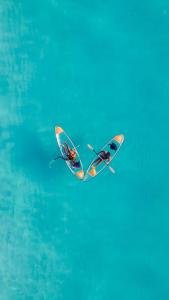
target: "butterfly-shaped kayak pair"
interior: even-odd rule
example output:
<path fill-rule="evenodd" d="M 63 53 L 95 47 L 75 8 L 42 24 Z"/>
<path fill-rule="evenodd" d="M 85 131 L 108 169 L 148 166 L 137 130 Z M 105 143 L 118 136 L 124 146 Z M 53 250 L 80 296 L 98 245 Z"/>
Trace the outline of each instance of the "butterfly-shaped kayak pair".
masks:
<path fill-rule="evenodd" d="M 95 157 L 90 164 L 86 172 L 84 171 L 82 163 L 78 152 L 77 149 L 80 146 L 75 146 L 71 139 L 64 130 L 63 128 L 56 126 L 55 129 L 55 133 L 58 144 L 59 147 L 61 152 L 61 156 L 56 157 L 54 160 L 58 158 L 60 158 L 64 159 L 71 172 L 81 180 L 86 181 L 91 180 L 89 179 L 94 178 L 100 173 L 107 167 L 109 168 L 111 172 L 115 172 L 113 168 L 109 166 L 110 162 L 111 162 L 118 152 L 124 140 L 124 135 L 117 135 L 114 137 L 107 143 L 105 145 L 101 150 L 100 152 L 96 152 L 92 146 L 88 144 L 87 147 L 95 153 Z M 72 157 L 68 157 L 72 155 Z"/>

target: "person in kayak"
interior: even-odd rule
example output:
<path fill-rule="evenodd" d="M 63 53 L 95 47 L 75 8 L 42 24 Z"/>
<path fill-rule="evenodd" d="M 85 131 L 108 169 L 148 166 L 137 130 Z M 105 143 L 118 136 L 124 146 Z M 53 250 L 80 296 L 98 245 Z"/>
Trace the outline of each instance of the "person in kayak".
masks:
<path fill-rule="evenodd" d="M 66 157 L 65 159 L 64 157 L 64 160 L 75 161 L 77 154 L 75 150 L 76 149 L 71 149 L 67 143 L 65 142 L 62 146 L 64 150 Z"/>
<path fill-rule="evenodd" d="M 76 149 L 71 149 L 67 143 L 66 142 L 62 145 L 64 150 L 64 151 L 67 157 L 65 158 L 63 157 L 64 160 L 69 161 L 70 161 L 71 164 L 73 168 L 80 168 L 81 166 L 80 161 L 76 161 L 77 153 L 75 150 Z"/>
<path fill-rule="evenodd" d="M 99 152 L 98 155 L 99 157 L 95 160 L 93 164 L 94 164 L 94 167 L 97 167 L 100 163 L 104 161 L 108 161 L 109 162 L 111 158 L 110 156 L 110 152 L 109 151 L 105 151 L 103 150 Z"/>
<path fill-rule="evenodd" d="M 54 158 L 53 161 L 57 160 L 58 159 L 62 159 L 66 161 L 69 161 L 71 164 L 73 168 L 80 168 L 81 166 L 80 161 L 76 161 L 77 153 L 75 150 L 76 149 L 71 149 L 67 143 L 65 142 L 66 143 L 62 144 L 62 147 L 64 151 L 65 155 L 65 157 L 60 155 Z"/>

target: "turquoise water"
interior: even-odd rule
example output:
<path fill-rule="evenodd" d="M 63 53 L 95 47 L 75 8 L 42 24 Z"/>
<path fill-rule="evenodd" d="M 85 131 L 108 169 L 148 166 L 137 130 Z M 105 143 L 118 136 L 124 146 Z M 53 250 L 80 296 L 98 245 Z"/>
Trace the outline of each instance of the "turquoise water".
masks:
<path fill-rule="evenodd" d="M 169 4 L 167 0 L 145 1 L 119 1 L 35 0 L 1 0 L 0 8 L 0 175 L 0 299 L 5 300 L 69 300 L 116 300 L 151 300 L 169 300 L 169 221 L 168 184 L 169 144 L 167 131 L 169 123 Z M 79 152 L 86 168 L 94 155 L 86 148 L 86 143 L 92 143 L 97 150 L 111 137 L 120 133 L 125 134 L 125 143 L 112 165 L 117 175 L 113 175 L 107 170 L 89 183 L 82 183 L 71 174 L 64 162 L 59 161 L 50 169 L 48 164 L 58 150 L 53 129 L 56 124 L 64 127 L 76 144 L 80 144 Z"/>

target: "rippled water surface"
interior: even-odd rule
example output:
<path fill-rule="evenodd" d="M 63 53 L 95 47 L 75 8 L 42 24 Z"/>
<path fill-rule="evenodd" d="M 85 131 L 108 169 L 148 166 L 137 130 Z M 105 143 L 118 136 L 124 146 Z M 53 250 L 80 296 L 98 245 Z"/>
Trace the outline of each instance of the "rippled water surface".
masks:
<path fill-rule="evenodd" d="M 169 84 L 169 1 L 144 1 L 62 0 L 1 0 L 0 9 L 0 221 L 0 299 L 5 300 L 77 300 L 152 300 L 169 300 L 169 239 L 168 166 Z M 58 150 L 53 129 L 56 124 L 63 126 L 71 136 L 76 145 L 80 145 L 79 152 L 86 168 L 94 155 L 86 148 L 86 143 L 92 143 L 97 150 L 109 139 L 119 133 L 125 134 L 125 142 L 112 166 L 117 170 L 114 176 L 107 170 L 89 183 L 80 182 L 72 175 L 63 161 L 58 161 L 51 169 L 47 166 Z"/>

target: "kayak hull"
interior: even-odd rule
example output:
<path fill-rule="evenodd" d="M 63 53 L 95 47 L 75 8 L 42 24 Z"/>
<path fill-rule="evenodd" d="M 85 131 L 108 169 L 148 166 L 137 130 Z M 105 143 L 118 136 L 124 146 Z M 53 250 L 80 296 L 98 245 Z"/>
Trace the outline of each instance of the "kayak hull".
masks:
<path fill-rule="evenodd" d="M 76 160 L 74 165 L 71 161 L 65 160 L 65 161 L 68 167 L 72 173 L 73 174 L 79 179 L 82 180 L 84 179 L 84 172 L 82 162 L 81 162 L 79 154 L 74 144 L 71 139 L 64 130 L 63 128 L 56 126 L 55 129 L 55 133 L 57 142 L 61 153 L 62 157 L 66 158 L 66 154 L 65 154 L 63 145 L 66 143 L 70 148 L 75 150 L 76 152 Z"/>
<path fill-rule="evenodd" d="M 117 135 L 107 142 L 104 146 L 100 151 L 109 151 L 110 153 L 110 161 L 102 161 L 98 166 L 96 161 L 99 157 L 99 154 L 94 157 L 87 170 L 84 179 L 84 181 L 88 181 L 100 174 L 112 161 L 117 154 L 121 147 L 124 141 L 124 135 L 120 134 L 122 135 Z"/>

